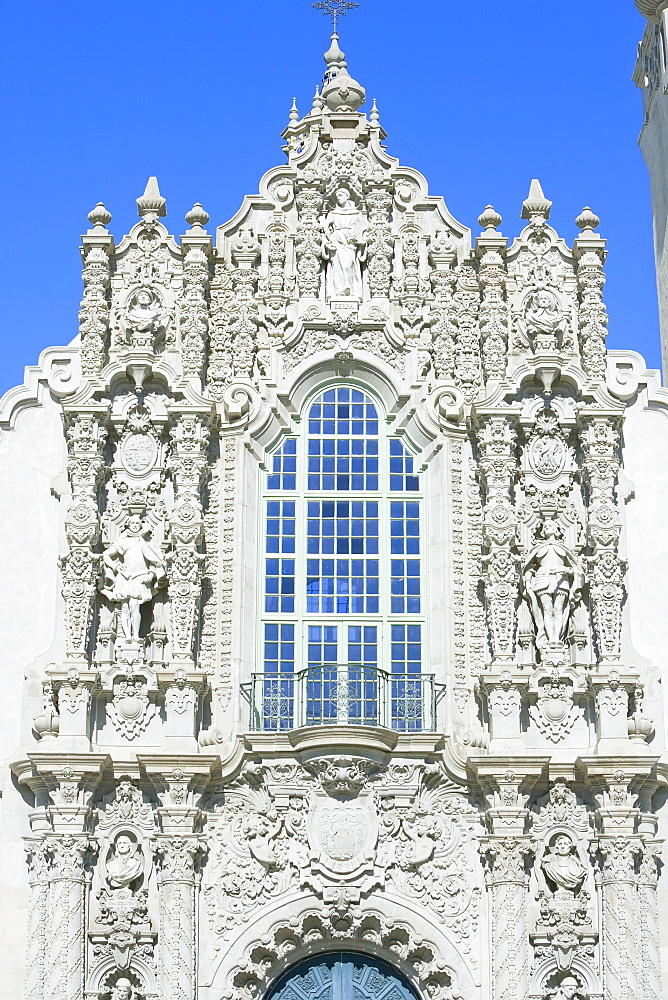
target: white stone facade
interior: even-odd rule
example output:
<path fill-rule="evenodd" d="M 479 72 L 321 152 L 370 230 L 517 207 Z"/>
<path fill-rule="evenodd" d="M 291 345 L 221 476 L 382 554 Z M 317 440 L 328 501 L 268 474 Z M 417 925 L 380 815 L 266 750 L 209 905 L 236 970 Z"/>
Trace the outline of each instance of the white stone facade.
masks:
<path fill-rule="evenodd" d="M 116 245 L 104 205 L 94 208 L 82 246 L 84 287 L 78 340 L 45 354 L 0 409 L 2 565 L 2 923 L 4 996 L 29 1000 L 255 1000 L 279 985 L 282 996 L 384 996 L 368 969 L 392 969 L 393 995 L 440 1000 L 661 1000 L 661 952 L 668 968 L 668 893 L 660 862 L 668 774 L 661 679 L 668 667 L 668 471 L 668 394 L 635 352 L 605 351 L 604 243 L 587 208 L 572 248 L 549 226 L 550 203 L 535 180 L 522 207 L 523 231 L 510 244 L 489 206 L 475 242 L 417 171 L 388 156 L 377 112 L 360 113 L 364 91 L 348 74 L 334 35 L 322 92 L 304 119 L 294 110 L 285 133 L 287 164 L 271 169 L 213 241 L 204 209 L 195 204 L 180 242 L 160 222 L 167 208 L 153 177 L 138 202 L 140 222 Z M 318 979 L 302 961 L 356 954 L 304 994 L 295 984 Z"/>
<path fill-rule="evenodd" d="M 664 379 L 668 370 L 668 172 L 665 153 L 668 143 L 668 4 L 663 0 L 635 0 L 636 7 L 648 20 L 639 47 L 633 78 L 636 85 L 641 89 L 644 119 L 640 133 L 639 144 L 649 172 L 653 223 L 654 245 Z"/>

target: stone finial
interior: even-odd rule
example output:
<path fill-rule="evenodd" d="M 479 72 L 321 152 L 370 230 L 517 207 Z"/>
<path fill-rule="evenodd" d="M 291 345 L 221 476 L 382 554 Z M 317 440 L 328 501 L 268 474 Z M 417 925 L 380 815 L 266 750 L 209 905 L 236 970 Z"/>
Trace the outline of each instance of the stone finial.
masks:
<path fill-rule="evenodd" d="M 540 216 L 547 220 L 549 219 L 552 202 L 545 198 L 541 185 L 538 179 L 532 179 L 528 196 L 523 203 L 521 217 L 524 219 L 532 219 L 533 217 Z"/>
<path fill-rule="evenodd" d="M 193 207 L 185 216 L 185 221 L 193 228 L 202 229 L 208 223 L 210 216 L 202 207 L 200 203 L 195 203 Z"/>
<path fill-rule="evenodd" d="M 299 121 L 299 114 L 296 103 L 296 98 L 293 98 L 292 105 L 289 114 L 289 123 L 293 124 Z"/>
<path fill-rule="evenodd" d="M 501 215 L 494 210 L 493 206 L 487 205 L 484 211 L 478 218 L 479 225 L 487 231 L 494 231 L 501 225 L 502 219 Z"/>
<path fill-rule="evenodd" d="M 369 119 L 372 127 L 379 128 L 380 124 L 379 112 L 377 108 L 376 99 L 374 98 L 371 110 L 369 114 Z"/>
<path fill-rule="evenodd" d="M 316 85 L 315 92 L 312 105 L 311 114 L 315 115 L 319 114 L 322 110 L 324 103 L 320 94 L 319 86 Z"/>
<path fill-rule="evenodd" d="M 589 207 L 585 207 L 575 221 L 576 226 L 584 232 L 593 232 L 598 226 L 600 222 L 599 217 L 594 214 Z"/>
<path fill-rule="evenodd" d="M 89 222 L 98 230 L 104 230 L 113 217 L 102 202 L 98 202 L 88 215 Z"/>
<path fill-rule="evenodd" d="M 363 87 L 349 75 L 344 55 L 338 44 L 338 35 L 335 30 L 331 36 L 331 46 L 324 56 L 327 67 L 323 79 L 323 86 L 321 96 L 330 111 L 357 111 L 367 98 Z"/>
<path fill-rule="evenodd" d="M 148 180 L 143 195 L 137 199 L 137 203 L 139 214 L 142 217 L 149 214 L 154 214 L 160 217 L 164 217 L 167 213 L 166 206 L 166 199 L 161 196 L 158 184 L 157 177 L 151 176 Z"/>

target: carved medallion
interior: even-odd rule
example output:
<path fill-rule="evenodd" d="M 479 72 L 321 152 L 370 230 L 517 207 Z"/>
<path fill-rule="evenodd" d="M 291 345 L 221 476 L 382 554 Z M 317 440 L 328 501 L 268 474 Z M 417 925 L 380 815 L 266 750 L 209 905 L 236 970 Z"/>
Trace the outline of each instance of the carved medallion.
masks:
<path fill-rule="evenodd" d="M 121 445 L 121 460 L 124 467 L 130 474 L 143 475 L 152 470 L 156 463 L 158 455 L 158 447 L 156 439 L 148 434 L 132 433 L 127 436 Z"/>

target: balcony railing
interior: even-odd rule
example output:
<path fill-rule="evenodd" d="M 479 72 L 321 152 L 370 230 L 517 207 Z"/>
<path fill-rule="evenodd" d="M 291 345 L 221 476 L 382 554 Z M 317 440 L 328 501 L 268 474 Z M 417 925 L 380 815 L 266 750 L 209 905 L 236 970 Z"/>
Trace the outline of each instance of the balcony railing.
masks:
<path fill-rule="evenodd" d="M 430 674 L 393 674 L 369 665 L 349 663 L 312 665 L 294 674 L 254 674 L 250 687 L 250 728 L 256 731 L 282 731 L 305 726 L 346 725 L 379 726 L 406 732 L 429 732 L 435 730 L 436 724 L 434 676 Z"/>

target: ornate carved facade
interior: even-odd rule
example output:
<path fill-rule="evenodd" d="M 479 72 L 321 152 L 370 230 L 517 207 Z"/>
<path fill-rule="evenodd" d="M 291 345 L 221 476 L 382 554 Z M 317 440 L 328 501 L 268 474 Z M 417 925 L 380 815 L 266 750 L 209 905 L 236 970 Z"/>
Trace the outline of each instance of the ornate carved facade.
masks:
<path fill-rule="evenodd" d="M 196 203 L 179 241 L 165 229 L 166 203 L 152 177 L 138 203 L 140 222 L 116 245 L 105 206 L 94 207 L 82 247 L 84 288 L 78 341 L 50 351 L 3 403 L 1 452 L 7 473 L 7 599 L 4 819 L 12 997 L 23 979 L 25 1000 L 255 1000 L 266 993 L 429 998 L 433 1000 L 661 1000 L 660 949 L 668 945 L 660 854 L 667 777 L 660 677 L 667 653 L 665 492 L 655 470 L 668 467 L 668 397 L 634 353 L 606 352 L 605 245 L 589 208 L 576 218 L 580 232 L 570 246 L 549 226 L 550 204 L 535 180 L 522 207 L 523 230 L 509 242 L 491 205 L 483 211 L 476 239 L 427 188 L 425 178 L 387 154 L 377 110 L 359 112 L 365 92 L 349 75 L 334 34 L 322 90 L 304 118 L 293 108 L 284 136 L 287 162 L 268 171 L 232 220 L 209 234 L 207 213 Z"/>

